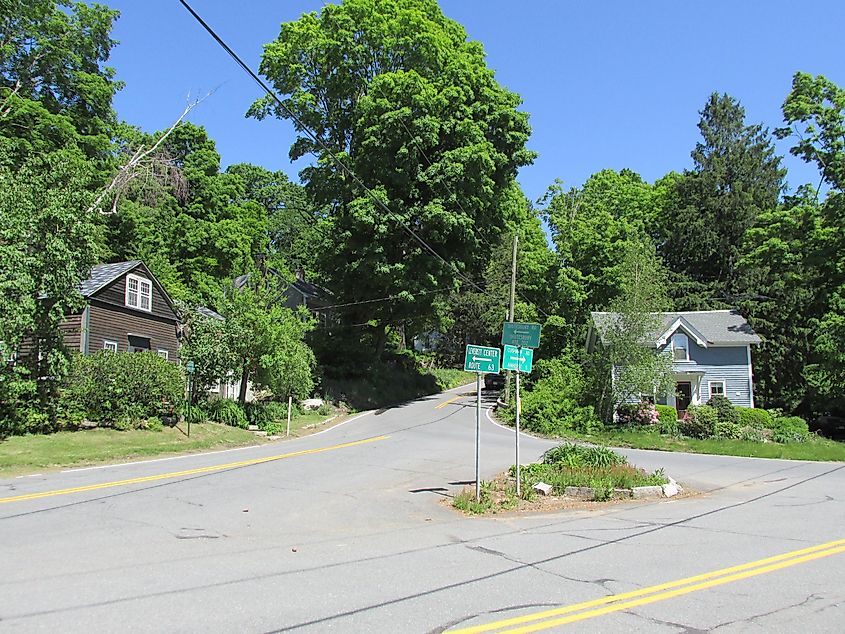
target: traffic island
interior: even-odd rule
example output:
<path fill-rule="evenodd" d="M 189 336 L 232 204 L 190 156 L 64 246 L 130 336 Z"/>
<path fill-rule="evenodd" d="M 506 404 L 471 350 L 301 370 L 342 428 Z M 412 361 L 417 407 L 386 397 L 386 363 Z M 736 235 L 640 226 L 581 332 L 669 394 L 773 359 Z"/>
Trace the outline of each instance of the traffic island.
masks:
<path fill-rule="evenodd" d="M 678 496 L 684 493 L 683 487 L 661 470 L 648 472 L 628 463 L 625 457 L 605 447 L 592 447 L 570 444 L 565 444 L 547 451 L 541 462 L 522 466 L 520 470 L 521 482 L 520 493 L 517 494 L 515 467 L 489 482 L 483 482 L 478 496 L 474 487 L 468 487 L 453 498 L 452 506 L 468 514 L 483 514 L 513 511 L 545 511 L 569 508 L 594 508 L 603 504 L 637 500 L 651 500 Z"/>

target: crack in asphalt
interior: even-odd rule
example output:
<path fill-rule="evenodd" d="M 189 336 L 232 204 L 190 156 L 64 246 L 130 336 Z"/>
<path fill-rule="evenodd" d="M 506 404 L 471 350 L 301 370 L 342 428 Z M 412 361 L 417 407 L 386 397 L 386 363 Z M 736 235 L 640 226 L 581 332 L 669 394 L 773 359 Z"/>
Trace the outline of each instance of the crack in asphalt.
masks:
<path fill-rule="evenodd" d="M 803 600 L 797 603 L 785 606 L 766 612 L 747 617 L 718 624 L 709 630 L 712 632 L 718 629 L 739 623 L 752 623 L 757 620 L 784 612 L 788 610 L 805 606 L 814 601 L 824 600 L 823 596 L 814 593 L 809 595 Z"/>

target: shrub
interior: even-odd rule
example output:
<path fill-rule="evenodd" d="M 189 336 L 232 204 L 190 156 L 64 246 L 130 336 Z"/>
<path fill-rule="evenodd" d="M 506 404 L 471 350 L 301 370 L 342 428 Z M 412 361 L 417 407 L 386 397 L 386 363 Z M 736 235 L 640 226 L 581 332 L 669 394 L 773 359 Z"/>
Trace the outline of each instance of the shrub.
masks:
<path fill-rule="evenodd" d="M 765 430 L 758 427 L 746 426 L 741 428 L 739 438 L 740 440 L 752 442 L 763 442 L 767 439 Z"/>
<path fill-rule="evenodd" d="M 719 423 L 728 426 L 735 426 L 740 424 L 739 416 L 733 404 L 725 396 L 719 395 L 715 395 L 708 401 L 707 405 L 715 409 L 717 413 Z"/>
<path fill-rule="evenodd" d="M 628 403 L 620 405 L 617 411 L 617 423 L 622 426 L 632 426 L 636 427 L 656 425 L 659 419 L 659 415 L 654 405 L 646 402 L 642 402 L 635 404 Z"/>
<path fill-rule="evenodd" d="M 770 412 L 764 409 L 739 407 L 735 407 L 739 420 L 739 424 L 743 427 L 751 427 L 759 429 L 769 428 L 770 430 L 773 427 L 774 419 Z"/>
<path fill-rule="evenodd" d="M 67 407 L 77 407 L 82 410 L 92 419 L 107 423 L 119 421 L 121 426 L 133 426 L 149 416 L 158 416 L 168 414 L 175 404 L 182 402 L 184 395 L 184 381 L 179 367 L 151 353 L 132 354 L 124 353 L 99 352 L 92 355 L 73 355 L 70 372 L 65 382 L 64 396 L 69 402 Z"/>
<path fill-rule="evenodd" d="M 209 418 L 213 421 L 235 427 L 246 429 L 249 425 L 245 412 L 238 402 L 230 399 L 221 398 L 213 400 L 209 402 Z"/>
<path fill-rule="evenodd" d="M 718 422 L 718 413 L 716 409 L 707 405 L 690 405 L 686 411 L 685 416 L 679 424 L 680 431 L 684 435 L 694 438 L 704 439 L 712 437 L 716 435 L 716 426 Z"/>
<path fill-rule="evenodd" d="M 538 378 L 531 389 L 526 391 L 522 397 L 522 411 L 521 422 L 524 429 L 548 435 L 561 435 L 571 431 L 589 433 L 600 430 L 602 426 L 592 407 L 582 405 L 584 386 L 583 374 L 580 366 L 567 356 L 539 361 L 535 369 Z M 503 416 L 512 422 L 514 418 L 514 407 L 502 411 Z"/>
<path fill-rule="evenodd" d="M 723 422 L 721 420 L 717 420 L 715 428 L 715 437 L 725 439 L 737 439 L 741 437 L 743 428 L 739 423 Z"/>
<path fill-rule="evenodd" d="M 334 410 L 330 404 L 324 402 L 319 408 L 316 409 L 317 413 L 323 416 L 327 416 L 332 414 Z"/>
<path fill-rule="evenodd" d="M 673 407 L 668 405 L 662 405 L 658 404 L 654 406 L 658 414 L 659 423 L 665 425 L 676 424 L 678 420 L 677 410 Z"/>
<path fill-rule="evenodd" d="M 572 468 L 580 467 L 603 468 L 618 465 L 627 464 L 627 459 L 621 455 L 604 446 L 588 446 L 565 443 L 547 451 L 543 457 L 543 464 L 571 467 Z"/>
<path fill-rule="evenodd" d="M 269 422 L 283 421 L 287 421 L 287 404 L 275 401 L 271 401 L 266 403 L 265 407 Z M 294 419 L 299 415 L 299 411 L 297 405 L 294 403 L 291 409 L 291 418 Z"/>
<path fill-rule="evenodd" d="M 287 429 L 286 422 L 270 422 L 263 430 L 270 436 L 278 436 L 285 435 Z"/>
<path fill-rule="evenodd" d="M 801 442 L 805 441 L 809 434 L 808 425 L 802 418 L 795 416 L 789 417 L 781 417 L 774 419 L 773 426 L 773 440 L 778 443 Z"/>
<path fill-rule="evenodd" d="M 680 424 L 676 417 L 671 420 L 660 418 L 657 429 L 661 435 L 672 436 L 679 436 L 681 433 Z"/>
<path fill-rule="evenodd" d="M 146 420 L 144 427 L 146 430 L 158 432 L 163 431 L 164 427 L 163 423 L 161 419 L 157 417 L 151 417 Z"/>
<path fill-rule="evenodd" d="M 267 403 L 260 401 L 254 401 L 245 403 L 244 410 L 248 423 L 256 426 L 260 429 L 264 429 L 266 425 L 274 420 L 272 410 L 268 410 Z"/>

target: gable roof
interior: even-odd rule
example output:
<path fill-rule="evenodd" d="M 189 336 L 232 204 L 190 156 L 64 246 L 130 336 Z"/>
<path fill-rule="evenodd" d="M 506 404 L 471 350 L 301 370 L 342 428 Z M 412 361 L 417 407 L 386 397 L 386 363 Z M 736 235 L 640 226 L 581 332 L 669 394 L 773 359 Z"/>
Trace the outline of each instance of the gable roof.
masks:
<path fill-rule="evenodd" d="M 744 346 L 750 344 L 759 344 L 761 340 L 738 310 L 728 309 L 729 310 L 687 311 L 657 313 L 661 325 L 653 337 L 654 346 L 663 346 L 677 330 L 681 329 L 704 347 L 711 345 L 727 345 Z M 598 335 L 603 338 L 605 333 L 612 323 L 616 314 L 607 312 L 592 312 L 591 317 Z"/>
<path fill-rule="evenodd" d="M 202 316 L 208 318 L 213 319 L 219 321 L 225 321 L 225 319 L 222 315 L 210 308 L 203 306 L 196 306 L 195 311 Z"/>
<path fill-rule="evenodd" d="M 86 299 L 91 297 L 121 277 L 140 267 L 161 294 L 176 317 L 176 310 L 172 300 L 168 294 L 142 260 L 128 261 L 95 265 L 91 270 L 89 277 L 79 283 L 79 292 Z"/>
<path fill-rule="evenodd" d="M 139 260 L 121 262 L 105 264 L 99 264 L 92 267 L 89 277 L 81 282 L 79 287 L 79 291 L 82 296 L 87 298 L 94 294 L 123 275 L 129 272 L 143 262 Z"/>

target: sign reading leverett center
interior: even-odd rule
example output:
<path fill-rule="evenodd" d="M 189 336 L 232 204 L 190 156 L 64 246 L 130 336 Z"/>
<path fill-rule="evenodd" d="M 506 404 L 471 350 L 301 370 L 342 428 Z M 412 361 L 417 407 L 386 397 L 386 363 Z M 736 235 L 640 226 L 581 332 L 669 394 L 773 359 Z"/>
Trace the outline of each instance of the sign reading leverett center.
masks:
<path fill-rule="evenodd" d="M 476 346 L 471 344 L 466 346 L 466 350 L 464 371 L 484 373 L 498 373 L 500 370 L 500 364 L 501 352 L 499 348 L 495 347 Z"/>

